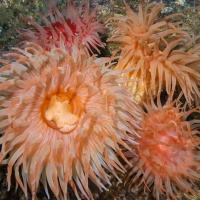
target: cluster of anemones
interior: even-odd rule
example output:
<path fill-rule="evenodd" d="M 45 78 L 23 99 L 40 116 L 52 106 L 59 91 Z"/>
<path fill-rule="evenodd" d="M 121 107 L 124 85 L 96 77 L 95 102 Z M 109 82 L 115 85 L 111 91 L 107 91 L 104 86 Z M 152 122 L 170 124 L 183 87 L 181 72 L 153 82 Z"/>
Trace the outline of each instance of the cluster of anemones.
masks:
<path fill-rule="evenodd" d="M 126 69 L 130 72 L 121 75 L 129 80 L 135 80 L 127 83 L 138 102 L 144 105 L 144 109 L 138 130 L 135 130 L 141 138 L 133 138 L 138 144 L 131 145 L 133 150 L 125 153 L 126 156 L 131 158 L 130 162 L 133 166 L 127 166 L 130 171 L 126 182 L 130 187 L 140 179 L 138 186 L 143 185 L 150 190 L 153 186 L 153 194 L 157 200 L 162 194 L 166 195 L 168 199 L 177 199 L 179 192 L 183 191 L 194 195 L 197 194 L 194 182 L 200 180 L 199 166 L 200 164 L 200 154 L 197 148 L 200 143 L 199 134 L 200 120 L 195 120 L 187 121 L 187 115 L 200 112 L 198 108 L 189 110 L 185 110 L 186 106 L 182 106 L 178 103 L 179 97 L 174 102 L 172 98 L 178 85 L 188 105 L 199 105 L 200 95 L 199 89 L 200 81 L 200 61 L 199 44 L 195 45 L 196 38 L 192 39 L 179 22 L 173 21 L 175 14 L 162 18 L 157 17 L 162 9 L 161 4 L 151 3 L 144 8 L 140 3 L 138 13 L 133 12 L 129 6 L 124 1 L 127 15 L 114 17 L 110 19 L 108 26 L 112 25 L 114 27 L 109 40 L 120 43 L 116 48 L 119 52 L 120 56 L 115 69 Z M 169 96 L 167 102 L 162 104 L 160 96 L 163 89 Z M 152 100 L 157 97 L 157 104 Z M 149 103 L 147 98 L 151 98 Z"/>
<path fill-rule="evenodd" d="M 88 199 L 94 199 L 88 185 L 89 178 L 99 189 L 107 189 L 105 184 L 111 185 L 108 173 L 112 174 L 119 180 L 116 169 L 122 172 L 130 170 L 126 180 L 131 186 L 141 178 L 139 185 L 143 183 L 149 190 L 153 186 L 153 194 L 158 200 L 161 194 L 165 194 L 169 198 L 176 199 L 180 191 L 192 194 L 196 194 L 194 181 L 200 180 L 199 167 L 200 156 L 197 148 L 200 143 L 199 132 L 200 120 L 187 121 L 186 117 L 192 113 L 199 112 L 198 108 L 187 110 L 187 102 L 190 106 L 196 97 L 196 106 L 200 96 L 199 88 L 200 82 L 200 75 L 198 71 L 200 60 L 198 49 L 199 45 L 191 47 L 195 41 L 183 28 L 179 27 L 180 23 L 169 21 L 174 15 L 160 19 L 156 19 L 163 6 L 155 3 L 149 4 L 144 10 L 140 3 L 138 14 L 134 13 L 125 2 L 127 16 L 114 17 L 109 21 L 116 27 L 113 31 L 113 37 L 109 40 L 121 42 L 119 47 L 121 51 L 115 71 L 111 69 L 113 58 L 96 58 L 92 53 L 103 45 L 98 34 L 103 32 L 103 25 L 96 20 L 96 11 L 90 11 L 88 1 L 84 1 L 80 4 L 78 10 L 69 0 L 66 11 L 60 12 L 52 0 L 48 18 L 39 14 L 47 25 L 41 26 L 31 19 L 27 19 L 34 27 L 34 29 L 18 31 L 29 41 L 21 48 L 15 48 L 16 52 L 7 54 L 7 59 L 0 61 L 5 64 L 0 70 L 0 129 L 1 139 L 0 163 L 8 165 L 7 182 L 10 190 L 12 169 L 16 179 L 28 199 L 28 187 L 35 200 L 40 180 L 43 185 L 47 196 L 50 197 L 48 190 L 49 187 L 57 199 L 67 199 L 68 185 L 73 189 L 77 197 L 80 198 L 79 191 Z M 180 97 L 172 101 L 177 84 L 179 85 L 186 100 L 186 104 L 182 107 L 179 102 Z M 169 96 L 167 101 L 162 105 L 160 95 L 162 90 L 166 91 Z M 133 98 L 140 99 L 141 104 L 145 106 L 143 111 Z M 127 167 L 122 165 L 121 159 L 127 163 Z M 148 94 L 150 102 L 145 99 Z M 156 95 L 157 103 L 153 102 Z"/>

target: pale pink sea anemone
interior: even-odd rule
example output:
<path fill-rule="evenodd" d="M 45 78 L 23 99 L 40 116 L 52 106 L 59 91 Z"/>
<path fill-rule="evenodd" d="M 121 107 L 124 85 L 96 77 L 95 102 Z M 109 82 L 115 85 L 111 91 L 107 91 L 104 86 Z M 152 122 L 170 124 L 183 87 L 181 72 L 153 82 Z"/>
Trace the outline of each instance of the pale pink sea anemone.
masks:
<path fill-rule="evenodd" d="M 105 184 L 111 185 L 107 172 L 109 172 L 119 179 L 115 170 L 125 172 L 124 168 L 117 158 L 118 155 L 128 162 L 121 151 L 121 146 L 129 149 L 125 141 L 133 142 L 127 134 L 133 135 L 135 127 L 139 118 L 139 109 L 136 103 L 132 100 L 131 93 L 127 92 L 124 87 L 124 80 L 118 76 L 119 72 L 108 69 L 111 63 L 100 69 L 104 63 L 112 59 L 98 60 L 94 56 L 89 58 L 83 51 L 79 50 L 73 57 L 64 49 L 57 48 L 46 51 L 36 44 L 31 43 L 25 50 L 17 49 L 17 53 L 8 53 L 9 58 L 14 57 L 15 61 L 9 63 L 7 60 L 0 60 L 6 64 L 0 70 L 0 89 L 1 93 L 0 100 L 0 143 L 2 147 L 0 155 L 0 162 L 8 165 L 7 180 L 9 190 L 11 185 L 11 178 L 12 170 L 14 170 L 16 180 L 24 192 L 27 198 L 28 186 L 32 194 L 32 198 L 35 199 L 39 183 L 41 181 L 48 196 L 48 187 L 51 189 L 57 199 L 66 199 L 68 185 L 70 185 L 79 199 L 79 190 L 85 195 L 87 199 L 93 199 L 90 189 L 88 187 L 88 178 L 101 189 L 106 189 Z"/>
<path fill-rule="evenodd" d="M 158 97 L 156 106 L 153 100 L 145 105 L 146 110 L 143 114 L 143 118 L 140 124 L 140 128 L 138 132 L 141 137 L 135 140 L 140 145 L 133 145 L 133 152 L 126 152 L 126 156 L 130 157 L 130 161 L 133 167 L 128 167 L 130 171 L 126 182 L 131 186 L 137 182 L 139 182 L 137 186 L 144 185 L 146 189 L 151 190 L 153 187 L 153 194 L 157 200 L 160 199 L 161 194 L 165 195 L 169 199 L 177 199 L 179 193 L 197 194 L 197 188 L 195 185 L 195 181 L 200 181 L 199 165 L 200 167 L 200 154 L 197 148 L 200 143 L 200 140 L 198 135 L 200 132 L 197 130 L 200 126 L 200 120 L 195 120 L 186 121 L 186 118 L 192 113 L 199 112 L 198 108 L 187 111 L 185 109 L 177 100 L 173 101 L 170 96 L 164 106 L 161 105 L 160 98 Z"/>
<path fill-rule="evenodd" d="M 110 22 L 114 29 L 112 33 L 112 37 L 108 40 L 120 42 L 119 48 L 121 52 L 119 61 L 115 69 L 132 69 L 130 72 L 125 74 L 125 78 L 130 78 L 138 80 L 137 82 L 130 82 L 127 84 L 132 86 L 132 91 L 134 95 L 138 95 L 140 99 L 144 100 L 146 96 L 156 95 L 164 89 L 169 94 L 175 91 L 176 86 L 179 85 L 183 92 L 187 102 L 191 104 L 194 99 L 194 95 L 200 98 L 200 93 L 198 87 L 200 84 L 200 74 L 196 71 L 199 67 L 200 58 L 199 54 L 195 52 L 199 49 L 199 45 L 196 45 L 193 50 L 186 47 L 188 43 L 192 44 L 194 41 L 186 31 L 182 27 L 179 21 L 173 21 L 172 18 L 178 14 L 170 15 L 164 18 L 159 18 L 158 16 L 162 9 L 162 5 L 156 3 L 152 3 L 143 8 L 141 3 L 140 5 L 138 13 L 133 12 L 129 6 L 125 3 L 127 15 L 111 18 Z"/>
<path fill-rule="evenodd" d="M 18 31 L 21 35 L 25 35 L 26 41 L 33 42 L 38 44 L 47 50 L 51 48 L 52 43 L 59 48 L 60 44 L 60 39 L 67 50 L 71 52 L 74 44 L 78 45 L 80 47 L 82 46 L 92 53 L 95 49 L 99 53 L 99 47 L 104 47 L 98 34 L 104 32 L 104 26 L 97 19 L 97 9 L 90 10 L 89 1 L 86 0 L 81 2 L 76 9 L 76 5 L 70 1 L 68 1 L 66 10 L 61 13 L 57 8 L 54 3 L 49 9 L 49 17 L 46 17 L 40 13 L 37 13 L 46 24 L 45 26 L 40 25 L 34 20 L 30 18 L 26 18 L 26 22 L 27 21 L 34 26 L 34 29 L 26 29 Z"/>

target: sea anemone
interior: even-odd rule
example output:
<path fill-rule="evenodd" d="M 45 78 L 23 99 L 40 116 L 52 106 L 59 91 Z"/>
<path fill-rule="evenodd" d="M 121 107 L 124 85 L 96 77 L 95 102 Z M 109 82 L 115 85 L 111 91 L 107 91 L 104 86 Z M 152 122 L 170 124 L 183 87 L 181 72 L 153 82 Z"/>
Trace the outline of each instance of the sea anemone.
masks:
<path fill-rule="evenodd" d="M 107 172 L 111 173 L 119 179 L 114 169 L 124 172 L 125 170 L 118 160 L 117 155 L 121 156 L 124 160 L 128 162 L 121 151 L 121 146 L 129 149 L 125 141 L 133 142 L 127 134 L 128 131 L 131 136 L 140 117 L 138 105 L 132 99 L 131 93 L 127 92 L 123 85 L 124 80 L 118 75 L 120 72 L 109 70 L 111 59 L 97 60 L 94 56 L 89 58 L 83 51 L 79 50 L 73 58 L 65 49 L 56 48 L 46 51 L 36 44 L 31 43 L 23 50 L 18 48 L 16 53 L 8 53 L 9 58 L 13 58 L 10 63 L 6 60 L 0 60 L 6 64 L 0 70 L 0 89 L 1 93 L 0 100 L 0 135 L 1 133 L 0 143 L 2 147 L 0 155 L 0 162 L 8 165 L 8 171 L 7 175 L 8 189 L 10 189 L 12 169 L 14 169 L 16 180 L 24 192 L 27 198 L 27 187 L 29 186 L 33 199 L 35 198 L 40 179 L 48 196 L 48 185 L 58 199 L 66 199 L 68 184 L 72 187 L 78 199 L 77 186 L 87 199 L 93 199 L 91 192 L 88 187 L 88 177 L 100 188 L 106 189 L 104 183 L 111 185 Z M 109 63 L 100 70 L 102 64 L 109 61 Z"/>
<path fill-rule="evenodd" d="M 35 27 L 33 29 L 29 29 L 21 30 L 17 31 L 26 38 L 26 41 L 33 42 L 41 46 L 47 50 L 51 48 L 52 42 L 56 47 L 60 47 L 61 42 L 70 53 L 73 48 L 74 44 L 79 45 L 79 47 L 83 46 L 92 53 L 94 49 L 99 53 L 99 47 L 103 47 L 103 43 L 102 43 L 98 33 L 104 32 L 104 26 L 97 19 L 97 11 L 98 10 L 94 9 L 90 12 L 89 1 L 82 1 L 78 8 L 76 8 L 76 5 L 68 1 L 66 10 L 61 13 L 57 8 L 54 3 L 49 9 L 49 19 L 40 13 L 37 14 L 43 19 L 46 24 L 45 26 L 39 25 L 37 22 L 30 18 L 26 18 L 25 20 Z"/>
<path fill-rule="evenodd" d="M 138 53 L 130 62 L 132 66 L 135 66 L 134 70 L 126 76 L 140 80 L 137 82 L 128 83 L 128 85 L 132 85 L 132 90 L 133 94 L 137 95 L 138 94 L 144 98 L 145 94 L 156 96 L 158 92 L 159 95 L 163 89 L 167 91 L 168 94 L 175 91 L 177 85 L 179 85 L 185 97 L 186 101 L 191 105 L 196 97 L 196 101 L 197 105 L 200 98 L 200 94 L 198 86 L 200 86 L 200 75 L 197 69 L 200 65 L 199 65 L 198 61 L 200 61 L 200 56 L 196 54 L 193 49 L 187 50 L 183 47 L 177 50 L 173 49 L 184 41 L 180 39 L 169 43 L 163 51 L 159 51 L 158 44 L 157 42 L 155 43 L 154 50 L 147 56 Z M 123 61 L 120 61 L 118 65 L 120 69 L 120 63 Z"/>
<path fill-rule="evenodd" d="M 149 95 L 156 95 L 162 91 L 165 88 L 168 94 L 175 91 L 175 87 L 178 85 L 180 86 L 188 103 L 192 103 L 195 94 L 199 99 L 200 95 L 198 87 L 200 84 L 200 74 L 195 69 L 199 67 L 200 56 L 193 51 L 186 48 L 187 44 L 195 40 L 191 39 L 188 33 L 180 26 L 181 22 L 172 22 L 172 17 L 178 14 L 170 15 L 159 20 L 158 15 L 162 9 L 161 5 L 156 3 L 152 3 L 143 8 L 141 3 L 140 5 L 138 14 L 132 11 L 129 6 L 125 3 L 127 16 L 114 17 L 110 19 L 111 23 L 115 27 L 112 33 L 112 37 L 108 41 L 114 41 L 121 42 L 119 49 L 121 50 L 120 54 L 120 58 L 116 67 L 116 69 L 131 69 L 133 70 L 123 76 L 138 80 L 137 82 L 129 82 L 127 84 L 132 86 L 132 91 L 134 95 L 138 95 L 142 100 Z M 198 44 L 195 49 L 199 48 Z"/>
<path fill-rule="evenodd" d="M 142 137 L 135 140 L 139 145 L 133 145 L 133 150 L 126 152 L 126 156 L 130 157 L 130 161 L 133 167 L 127 167 L 131 170 L 126 181 L 130 183 L 130 187 L 138 180 L 138 186 L 144 184 L 149 191 L 153 185 L 153 194 L 156 198 L 158 200 L 161 194 L 167 195 L 167 199 L 177 199 L 177 195 L 180 193 L 197 194 L 195 182 L 200 180 L 199 165 L 200 167 L 200 154 L 197 148 L 200 143 L 200 140 L 198 135 L 200 132 L 196 129 L 200 127 L 200 120 L 195 120 L 195 119 L 187 121 L 186 118 L 192 113 L 199 113 L 199 109 L 193 109 L 186 111 L 185 106 L 181 106 L 178 99 L 173 101 L 170 94 L 165 105 L 162 107 L 159 96 L 157 99 L 157 106 L 152 99 L 152 101 L 145 104 L 146 112 L 143 113 L 143 118 L 140 124 L 140 128 L 137 133 Z"/>

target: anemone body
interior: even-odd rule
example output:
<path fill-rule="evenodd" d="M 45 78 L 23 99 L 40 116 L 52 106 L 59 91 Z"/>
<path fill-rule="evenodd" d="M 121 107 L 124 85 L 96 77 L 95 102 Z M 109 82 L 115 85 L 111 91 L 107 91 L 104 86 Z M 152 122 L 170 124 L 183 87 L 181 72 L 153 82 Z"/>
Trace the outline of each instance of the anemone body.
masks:
<path fill-rule="evenodd" d="M 195 182 L 200 180 L 199 168 L 200 160 L 200 155 L 197 148 L 200 143 L 200 138 L 196 135 L 200 133 L 197 129 L 200 125 L 200 121 L 196 120 L 186 121 L 187 116 L 195 112 L 199 112 L 199 110 L 195 109 L 187 111 L 176 102 L 179 100 L 173 101 L 172 101 L 170 96 L 167 101 L 166 105 L 162 106 L 158 97 L 157 106 L 153 101 L 146 104 L 145 105 L 147 112 L 143 114 L 143 119 L 140 125 L 141 129 L 137 131 L 140 135 L 142 137 L 135 140 L 140 145 L 133 147 L 133 152 L 126 152 L 126 155 L 132 159 L 130 161 L 133 167 L 129 167 L 130 172 L 126 181 L 130 184 L 130 188 L 137 180 L 139 186 L 143 184 L 150 190 L 153 188 L 153 194 L 157 200 L 160 199 L 161 194 L 165 195 L 169 199 L 178 199 L 179 193 L 188 193 L 195 195 L 197 194 Z"/>
<path fill-rule="evenodd" d="M 112 25 L 115 27 L 112 33 L 112 37 L 108 41 L 116 41 L 121 43 L 119 48 L 120 50 L 120 57 L 116 69 L 130 69 L 131 71 L 125 75 L 128 78 L 139 80 L 136 82 L 129 82 L 128 85 L 132 85 L 132 93 L 139 96 L 137 99 L 141 101 L 147 96 L 151 96 L 156 95 L 162 91 L 165 88 L 168 94 L 175 91 L 175 87 L 178 85 L 180 86 L 188 103 L 190 103 L 194 100 L 194 96 L 200 97 L 200 93 L 198 89 L 200 82 L 199 66 L 200 57 L 198 53 L 194 52 L 200 47 L 198 45 L 192 49 L 186 47 L 188 43 L 192 44 L 193 39 L 191 39 L 188 33 L 181 27 L 179 22 L 169 21 L 177 14 L 170 15 L 160 20 L 158 16 L 162 9 L 161 5 L 156 3 L 152 3 L 143 8 L 141 4 L 140 4 L 138 13 L 133 12 L 125 2 L 126 10 L 126 16 L 115 17 L 110 20 Z"/>
<path fill-rule="evenodd" d="M 43 15 L 39 13 L 38 14 L 44 21 L 47 24 L 44 26 L 40 25 L 31 18 L 26 18 L 26 21 L 33 25 L 35 29 L 19 30 L 18 32 L 25 37 L 27 42 L 33 42 L 41 46 L 47 50 L 51 48 L 52 43 L 57 47 L 64 46 L 70 53 L 74 45 L 75 44 L 81 47 L 81 46 L 91 53 L 95 50 L 95 51 L 99 52 L 99 47 L 104 47 L 98 34 L 104 32 L 104 26 L 97 19 L 97 11 L 94 9 L 90 12 L 89 1 L 82 1 L 78 8 L 70 1 L 68 1 L 66 10 L 61 13 L 56 7 L 55 2 L 49 9 L 49 19 Z"/>
<path fill-rule="evenodd" d="M 2 147 L 0 155 L 0 162 L 8 165 L 8 172 L 7 176 L 8 186 L 10 190 L 12 169 L 14 171 L 17 182 L 24 192 L 27 198 L 28 186 L 32 194 L 32 198 L 35 199 L 38 186 L 41 181 L 48 196 L 48 187 L 51 189 L 57 199 L 67 199 L 67 186 L 70 185 L 79 199 L 79 190 L 85 195 L 87 199 L 93 199 L 92 195 L 88 186 L 88 178 L 101 189 L 105 188 L 104 183 L 110 184 L 109 177 L 104 169 L 118 177 L 115 170 L 126 171 L 119 161 L 117 155 L 121 156 L 124 160 L 128 162 L 121 151 L 120 145 L 129 148 L 124 141 L 135 142 L 127 135 L 126 131 L 132 135 L 139 118 L 139 109 L 136 103 L 132 99 L 131 94 L 124 90 L 123 81 L 119 76 L 117 72 L 108 70 L 109 64 L 101 70 L 97 60 L 93 57 L 88 58 L 84 51 L 77 51 L 76 56 L 71 57 L 66 50 L 58 48 L 47 51 L 35 44 L 31 44 L 25 50 L 17 49 L 18 52 L 8 54 L 9 57 L 13 57 L 14 61 L 10 63 L 5 60 L 1 61 L 7 64 L 0 69 L 0 88 L 1 92 L 0 107 L 0 143 Z M 101 60 L 101 64 L 105 62 Z"/>

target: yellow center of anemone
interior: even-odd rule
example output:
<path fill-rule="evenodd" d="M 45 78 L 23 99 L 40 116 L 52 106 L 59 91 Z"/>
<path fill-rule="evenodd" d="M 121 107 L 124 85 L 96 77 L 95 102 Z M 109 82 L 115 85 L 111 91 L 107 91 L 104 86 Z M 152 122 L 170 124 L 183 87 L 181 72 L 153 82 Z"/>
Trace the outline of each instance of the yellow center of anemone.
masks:
<path fill-rule="evenodd" d="M 74 114 L 74 103 L 77 103 L 79 104 L 77 106 L 79 107 L 80 102 L 79 101 L 77 102 L 77 98 L 75 96 L 75 102 L 71 101 L 73 100 L 68 97 L 70 96 L 62 95 L 53 95 L 46 103 L 44 113 L 44 118 L 48 125 L 55 129 L 59 129 L 60 131 L 64 133 L 68 133 L 72 131 L 76 126 L 78 122 L 79 118 L 79 112 L 75 112 Z"/>

